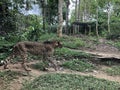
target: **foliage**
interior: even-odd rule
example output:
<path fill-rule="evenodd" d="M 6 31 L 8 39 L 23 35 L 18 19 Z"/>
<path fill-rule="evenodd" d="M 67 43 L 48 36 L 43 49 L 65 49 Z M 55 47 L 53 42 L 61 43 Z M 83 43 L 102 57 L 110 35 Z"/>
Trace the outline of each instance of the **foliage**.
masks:
<path fill-rule="evenodd" d="M 63 63 L 62 66 L 69 69 L 77 71 L 85 72 L 90 71 L 94 69 L 95 69 L 94 65 L 90 63 L 86 60 L 74 59 L 72 60 L 70 60 Z"/>
<path fill-rule="evenodd" d="M 120 21 L 119 17 L 120 15 L 119 10 L 120 12 L 120 1 L 118 0 L 80 0 L 80 7 L 78 3 L 78 12 L 76 13 L 75 9 L 72 10 L 72 12 L 70 20 L 73 22 L 75 21 L 75 17 L 77 13 L 78 14 L 79 13 L 80 14 L 80 18 L 79 22 L 87 22 L 96 21 L 97 19 L 97 15 L 98 17 L 98 27 L 99 35 L 108 34 L 109 34 L 107 30 L 108 30 L 108 19 L 109 19 L 111 33 L 113 33 L 115 31 L 119 31 L 120 27 L 119 26 L 120 22 L 118 21 Z M 87 20 L 84 20 L 84 17 L 87 17 Z M 108 17 L 108 13 L 111 16 L 109 17 Z M 98 11 L 98 16 L 97 13 L 97 9 Z M 91 31 L 95 32 L 94 30 Z"/>
<path fill-rule="evenodd" d="M 11 0 L 13 1 L 5 0 L 1 0 L 0 3 L 0 21 L 2 24 L 0 28 L 1 32 L 0 30 L 0 35 L 3 35 L 4 37 L 8 37 L 9 34 L 11 39 L 11 37 L 13 38 L 17 38 L 18 40 L 16 41 L 24 40 L 28 40 L 37 41 L 40 35 L 44 33 L 46 31 L 43 31 L 42 26 L 43 28 L 42 17 L 40 15 L 36 16 L 37 15 L 29 15 L 29 14 L 27 15 L 22 13 L 22 10 L 28 11 L 33 8 L 31 7 L 37 4 L 39 6 L 43 7 L 42 4 L 42 0 L 39 1 L 35 0 L 37 1 L 33 1 L 25 0 L 27 1 L 17 0 L 19 1 Z M 54 23 L 58 21 L 56 20 L 55 19 L 57 13 L 57 5 L 58 1 L 54 0 L 54 2 L 53 4 L 53 0 L 51 1 L 49 0 L 48 3 L 49 4 L 45 7 L 50 7 L 48 11 L 50 11 L 48 14 L 46 11 L 46 21 L 48 22 L 44 23 L 47 25 L 48 23 L 51 27 L 52 23 Z M 12 35 L 10 34 L 8 33 L 12 33 Z M 56 8 L 54 8 L 55 6 Z"/>
<path fill-rule="evenodd" d="M 46 22 L 49 24 L 53 25 L 57 23 L 58 23 L 58 21 L 56 17 L 58 14 L 58 0 L 48 0 L 48 3 L 46 7 L 48 7 L 46 11 Z"/>
<path fill-rule="evenodd" d="M 27 16 L 26 16 L 25 20 L 26 18 L 25 23 L 25 28 L 23 32 L 21 32 L 22 35 L 21 36 L 22 40 L 37 41 L 39 40 L 37 39 L 41 36 L 40 35 L 44 33 L 43 29 L 42 28 L 42 22 L 41 24 L 42 20 L 40 16 L 33 15 L 29 15 Z"/>
<path fill-rule="evenodd" d="M 32 82 L 25 84 L 24 83 L 24 88 L 23 86 L 22 90 L 118 90 L 120 87 L 119 83 L 116 83 L 111 81 L 107 81 L 103 79 L 97 79 L 93 77 L 89 76 L 84 76 L 69 74 L 46 74 L 48 75 L 43 75 L 37 78 Z"/>
<path fill-rule="evenodd" d="M 0 53 L 0 61 L 3 60 L 5 60 L 8 55 L 8 53 Z"/>
<path fill-rule="evenodd" d="M 10 53 L 12 49 L 11 48 L 14 44 L 15 43 L 11 43 L 3 39 L 4 40 L 0 40 L 0 44 L 1 42 L 0 47 L 0 61 L 5 59 Z"/>

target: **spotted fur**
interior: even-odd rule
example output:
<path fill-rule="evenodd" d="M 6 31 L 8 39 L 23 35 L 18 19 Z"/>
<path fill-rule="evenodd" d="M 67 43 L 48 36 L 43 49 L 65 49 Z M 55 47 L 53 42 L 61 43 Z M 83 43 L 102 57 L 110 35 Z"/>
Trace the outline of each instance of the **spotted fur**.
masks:
<path fill-rule="evenodd" d="M 33 55 L 38 55 L 36 56 L 42 55 L 43 57 L 43 63 L 46 59 L 47 60 L 51 63 L 52 63 L 56 71 L 57 69 L 56 63 L 55 65 L 54 62 L 48 57 L 51 57 L 53 55 L 54 51 L 54 49 L 60 47 L 61 49 L 62 45 L 59 41 L 46 41 L 42 43 L 36 42 L 32 42 L 26 41 L 24 42 L 18 42 L 13 48 L 12 53 L 6 60 L 2 61 L 1 62 L 1 66 L 2 64 L 4 65 L 4 69 L 6 69 L 9 62 L 15 57 L 20 56 L 22 59 L 22 66 L 26 71 L 30 71 L 26 68 L 25 63 L 26 59 L 27 61 L 27 54 L 29 53 Z"/>

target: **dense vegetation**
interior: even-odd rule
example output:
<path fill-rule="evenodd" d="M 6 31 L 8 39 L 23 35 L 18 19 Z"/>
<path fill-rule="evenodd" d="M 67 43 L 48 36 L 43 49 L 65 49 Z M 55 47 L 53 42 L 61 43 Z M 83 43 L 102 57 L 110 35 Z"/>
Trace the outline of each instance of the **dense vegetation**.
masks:
<path fill-rule="evenodd" d="M 40 0 L 33 1 L 25 0 L 27 1 L 17 0 L 18 1 L 11 0 L 13 1 L 7 0 L 1 0 L 0 3 L 0 22 L 2 23 L 0 27 L 0 32 L 1 38 L 3 38 L 6 40 L 17 41 L 15 42 L 22 40 L 38 40 L 39 37 L 40 39 L 41 34 L 48 32 L 57 32 L 56 29 L 57 31 L 58 19 L 57 21 L 58 16 L 57 11 L 58 13 L 58 8 L 57 10 L 58 5 L 58 1 L 56 0 L 47 0 L 48 2 Z M 74 2 L 71 3 L 76 4 L 77 8 L 77 9 L 76 13 L 75 10 L 72 11 L 69 23 L 75 22 L 77 17 L 79 20 L 80 18 L 79 22 L 96 22 L 96 19 L 98 22 L 98 31 L 100 32 L 99 34 L 103 36 L 107 36 L 108 39 L 119 39 L 120 35 L 119 36 L 120 31 L 119 24 L 119 19 L 120 1 L 118 0 L 105 0 L 101 1 L 101 0 L 94 1 L 84 0 L 86 1 L 82 0 L 80 2 L 76 2 L 80 4 L 77 4 Z M 66 14 L 65 12 L 67 11 L 66 6 L 68 0 L 67 0 L 63 6 L 64 6 L 63 11 L 63 19 L 66 20 Z M 35 6 L 36 5 L 37 5 L 39 10 L 36 15 L 34 11 L 33 14 L 29 14 L 29 13 Z M 109 34 L 108 30 L 108 27 L 107 22 L 109 18 L 110 32 Z M 80 13 L 80 17 L 78 18 L 78 14 L 76 17 L 76 15 L 79 11 Z M 93 29 L 91 33 L 92 35 L 95 34 Z M 63 31 L 64 32 L 66 32 L 64 26 Z M 98 16 L 97 15 L 96 10 L 98 10 Z M 97 17 L 99 18 L 97 20 L 96 17 Z M 70 28 L 71 27 L 67 28 L 69 30 Z M 96 28 L 94 25 L 94 29 Z M 70 5 L 69 2 L 68 5 Z M 44 9 L 44 13 L 43 11 Z"/>

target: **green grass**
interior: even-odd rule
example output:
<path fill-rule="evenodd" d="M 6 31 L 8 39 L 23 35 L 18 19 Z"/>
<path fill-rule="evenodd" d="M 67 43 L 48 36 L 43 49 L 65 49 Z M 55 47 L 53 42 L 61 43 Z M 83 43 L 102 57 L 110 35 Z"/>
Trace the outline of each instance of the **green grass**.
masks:
<path fill-rule="evenodd" d="M 61 49 L 56 49 L 55 54 L 56 55 L 59 57 L 64 57 L 68 59 L 75 58 L 90 58 L 91 56 L 91 55 L 83 52 L 79 52 L 66 48 L 59 48 Z"/>
<path fill-rule="evenodd" d="M 3 81 L 8 81 L 8 82 L 12 80 L 17 78 L 18 75 L 22 75 L 18 72 L 12 71 L 0 71 L 0 79 L 5 80 Z"/>
<path fill-rule="evenodd" d="M 52 40 L 57 40 L 62 42 L 64 47 L 75 48 L 77 48 L 85 46 L 85 43 L 82 39 L 74 37 L 69 36 L 57 37 L 57 35 L 52 33 L 48 34 L 45 34 L 41 36 L 39 40 L 41 41 Z"/>
<path fill-rule="evenodd" d="M 96 68 L 95 67 L 95 66 L 87 61 L 78 59 L 74 59 L 69 61 L 64 62 L 62 66 L 69 69 L 77 71 L 85 72 L 86 71 L 91 71 Z"/>
<path fill-rule="evenodd" d="M 84 76 L 69 74 L 45 74 L 47 75 L 43 75 L 37 78 L 31 82 L 24 84 L 24 87 L 20 90 L 119 90 L 120 86 L 120 84 L 115 82 L 109 81 L 102 79 L 98 79 L 91 76 Z"/>
<path fill-rule="evenodd" d="M 110 68 L 105 70 L 105 72 L 109 74 L 110 75 L 119 75 L 120 77 L 120 66 L 113 66 Z"/>
<path fill-rule="evenodd" d="M 40 36 L 39 40 L 41 41 L 52 40 L 57 38 L 57 35 L 52 33 L 46 33 L 48 34 L 43 34 L 45 35 Z"/>
<path fill-rule="evenodd" d="M 18 76 L 21 76 L 23 74 L 18 72 L 12 71 L 8 70 L 10 71 L 0 71 L 0 90 L 10 90 L 10 86 L 9 88 L 11 81 L 13 81 L 14 79 L 18 79 Z"/>
<path fill-rule="evenodd" d="M 115 43 L 115 45 L 120 51 L 120 42 L 119 41 Z"/>
<path fill-rule="evenodd" d="M 65 39 L 63 45 L 66 47 L 71 48 L 75 48 L 73 49 L 85 47 L 85 43 L 82 39 L 73 37 L 68 37 L 70 38 L 66 38 L 66 41 Z"/>

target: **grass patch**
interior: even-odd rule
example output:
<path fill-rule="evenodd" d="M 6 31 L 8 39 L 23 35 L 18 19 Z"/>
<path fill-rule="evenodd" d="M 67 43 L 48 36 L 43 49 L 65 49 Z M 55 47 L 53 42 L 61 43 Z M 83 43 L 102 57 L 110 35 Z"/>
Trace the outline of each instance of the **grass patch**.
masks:
<path fill-rule="evenodd" d="M 120 66 L 113 66 L 110 68 L 105 70 L 107 74 L 108 73 L 110 75 L 120 75 Z"/>
<path fill-rule="evenodd" d="M 0 79 L 1 79 L 7 82 L 17 78 L 18 74 L 19 75 L 21 74 L 18 72 L 12 71 L 8 70 L 10 71 L 1 71 L 0 74 Z"/>
<path fill-rule="evenodd" d="M 84 60 L 74 59 L 73 60 L 67 61 L 65 63 L 64 62 L 62 66 L 69 69 L 77 71 L 85 72 L 86 71 L 93 71 L 91 70 L 95 69 L 94 65 Z"/>
<path fill-rule="evenodd" d="M 81 47 L 85 47 L 85 43 L 82 39 L 73 37 L 68 37 L 71 39 L 66 39 L 63 44 L 65 47 L 76 49 Z"/>
<path fill-rule="evenodd" d="M 115 45 L 120 51 L 120 42 L 119 41 L 115 43 Z"/>
<path fill-rule="evenodd" d="M 59 48 L 61 49 L 56 49 L 55 54 L 56 55 L 59 57 L 64 57 L 68 59 L 75 58 L 90 58 L 91 56 L 91 55 L 83 52 L 79 52 L 72 50 L 71 50 L 67 48 Z"/>
<path fill-rule="evenodd" d="M 53 33 L 49 33 L 45 34 L 41 36 L 40 36 L 39 40 L 41 41 L 52 40 L 57 38 L 57 35 Z"/>
<path fill-rule="evenodd" d="M 10 90 L 10 82 L 14 80 L 14 79 L 18 79 L 18 76 L 22 75 L 22 74 L 18 72 L 12 71 L 8 70 L 10 71 L 0 71 L 0 90 Z"/>
<path fill-rule="evenodd" d="M 52 40 L 57 40 L 62 42 L 63 44 L 63 46 L 70 48 L 77 48 L 85 46 L 85 43 L 82 39 L 70 36 L 67 36 L 63 35 L 63 37 L 57 37 L 57 35 L 52 33 L 48 34 L 45 34 L 41 36 L 39 40 L 41 41 Z"/>
<path fill-rule="evenodd" d="M 99 79 L 92 77 L 84 76 L 69 74 L 45 74 L 47 75 L 43 75 L 37 78 L 32 82 L 30 83 L 24 84 L 24 87 L 20 90 L 119 90 L 120 86 L 120 84 L 115 82 L 109 81 L 103 79 Z"/>

